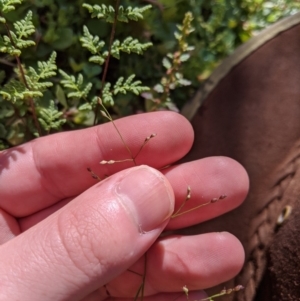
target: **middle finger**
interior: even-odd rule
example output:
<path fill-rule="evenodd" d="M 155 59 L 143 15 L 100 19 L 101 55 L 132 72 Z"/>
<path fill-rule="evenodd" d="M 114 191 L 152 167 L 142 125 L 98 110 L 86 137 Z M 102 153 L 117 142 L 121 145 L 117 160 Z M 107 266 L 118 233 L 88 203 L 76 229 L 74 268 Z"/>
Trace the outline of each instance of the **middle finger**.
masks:
<path fill-rule="evenodd" d="M 179 213 L 183 213 L 197 207 L 221 196 L 226 194 L 226 198 L 215 203 L 213 203 L 190 212 L 171 219 L 166 229 L 177 229 L 193 225 L 215 217 L 231 210 L 240 205 L 247 195 L 249 184 L 248 177 L 243 167 L 236 161 L 226 157 L 211 157 L 175 166 L 163 171 L 165 175 L 170 182 L 174 190 L 176 203 L 174 212 L 178 211 L 186 198 L 188 185 L 191 189 L 191 198 L 182 208 Z M 33 226 L 65 205 L 73 199 L 69 198 L 62 201 L 48 208 L 27 217 L 19 219 L 20 228 L 22 232 Z"/>

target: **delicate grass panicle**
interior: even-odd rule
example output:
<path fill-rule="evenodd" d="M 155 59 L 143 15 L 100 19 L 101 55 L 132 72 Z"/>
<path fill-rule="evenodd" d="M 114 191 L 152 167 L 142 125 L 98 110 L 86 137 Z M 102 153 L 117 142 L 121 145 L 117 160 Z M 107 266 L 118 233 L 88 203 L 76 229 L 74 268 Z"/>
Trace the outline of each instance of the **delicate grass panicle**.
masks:
<path fill-rule="evenodd" d="M 87 53 L 89 63 L 95 65 L 100 71 L 100 81 L 98 86 L 89 78 L 82 73 L 74 73 L 58 68 L 57 63 L 57 53 L 53 52 L 45 61 L 38 61 L 29 66 L 22 63 L 22 56 L 26 54 L 26 49 L 39 46 L 32 11 L 28 12 L 23 19 L 13 22 L 9 21 L 8 14 L 15 10 L 17 5 L 22 4 L 23 0 L 0 0 L 0 22 L 3 26 L 4 34 L 0 35 L 0 52 L 5 55 L 7 64 L 15 67 L 11 75 L 0 87 L 0 149 L 4 149 L 56 131 L 73 128 L 79 118 L 85 118 L 88 126 L 107 120 L 111 122 L 128 152 L 128 159 L 120 160 L 109 158 L 99 163 L 103 165 L 131 162 L 136 166 L 136 160 L 143 149 L 157 134 L 153 133 L 141 141 L 140 148 L 135 157 L 123 137 L 120 130 L 114 122 L 111 112 L 118 110 L 115 101 L 116 97 L 130 93 L 143 96 L 146 100 L 147 111 L 162 108 L 174 109 L 176 105 L 172 102 L 170 91 L 182 86 L 188 86 L 191 82 L 184 78 L 181 70 L 182 64 L 189 60 L 194 47 L 189 45 L 187 41 L 188 37 L 194 30 L 192 26 L 193 17 L 191 13 L 186 13 L 182 24 L 177 26 L 175 34 L 177 49 L 173 52 L 168 53 L 162 62 L 165 72 L 158 84 L 151 88 L 144 86 L 134 73 L 127 77 L 119 76 L 115 82 L 108 81 L 108 72 L 111 58 L 119 60 L 123 54 L 133 54 L 143 55 L 146 50 L 153 45 L 150 41 L 142 43 L 136 38 L 128 37 L 121 41 L 115 38 L 117 23 L 137 22 L 143 18 L 143 14 L 150 9 L 151 5 L 141 7 L 121 6 L 119 0 L 114 1 L 114 6 L 102 4 L 98 5 L 83 4 L 83 9 L 87 10 L 91 18 L 102 20 L 110 26 L 110 32 L 107 40 L 91 33 L 87 25 L 83 25 L 82 35 L 79 39 L 83 50 Z M 178 210 L 173 214 L 172 219 L 224 199 L 225 195 L 213 199 L 206 203 L 185 212 L 184 207 L 191 197 L 191 187 L 188 187 L 186 198 Z M 141 284 L 136 294 L 135 300 L 144 298 L 144 291 L 147 263 L 147 255 L 145 255 L 145 263 L 144 272 L 141 276 Z M 239 286 L 231 290 L 224 290 L 219 294 L 203 300 L 212 300 L 217 297 L 236 291 L 243 287 Z M 88 170 L 95 180 L 102 181 L 89 167 Z M 183 292 L 188 297 L 188 290 L 185 286 Z M 56 96 L 51 99 L 49 95 Z"/>
<path fill-rule="evenodd" d="M 231 289 L 227 289 L 225 288 L 219 293 L 212 296 L 208 297 L 204 299 L 198 300 L 199 301 L 214 301 L 214 299 L 220 297 L 231 294 L 232 293 L 237 292 L 245 288 L 241 285 L 239 285 Z M 183 288 L 184 295 L 185 294 L 188 301 L 192 301 L 189 298 L 189 291 L 187 287 L 185 285 Z"/>

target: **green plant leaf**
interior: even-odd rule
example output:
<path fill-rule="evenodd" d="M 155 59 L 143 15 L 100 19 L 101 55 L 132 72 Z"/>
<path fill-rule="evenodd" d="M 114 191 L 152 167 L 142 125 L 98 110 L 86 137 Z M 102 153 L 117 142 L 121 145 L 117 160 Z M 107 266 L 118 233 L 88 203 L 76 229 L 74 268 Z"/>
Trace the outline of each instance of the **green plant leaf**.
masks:
<path fill-rule="evenodd" d="M 66 49 L 73 45 L 74 42 L 76 38 L 72 29 L 70 28 L 57 28 L 55 31 L 55 36 L 56 36 L 55 40 L 51 43 L 52 47 L 56 50 L 60 50 L 61 51 Z"/>
<path fill-rule="evenodd" d="M 0 3 L 0 12 L 3 13 L 7 13 L 11 11 L 15 10 L 15 6 L 22 3 L 24 1 L 22 0 L 1 0 Z"/>
<path fill-rule="evenodd" d="M 39 121 L 44 129 L 48 132 L 52 129 L 59 130 L 62 125 L 66 122 L 66 118 L 62 118 L 63 114 L 62 112 L 58 111 L 53 100 L 52 100 L 49 107 L 47 108 L 42 108 L 38 111 L 39 113 Z"/>

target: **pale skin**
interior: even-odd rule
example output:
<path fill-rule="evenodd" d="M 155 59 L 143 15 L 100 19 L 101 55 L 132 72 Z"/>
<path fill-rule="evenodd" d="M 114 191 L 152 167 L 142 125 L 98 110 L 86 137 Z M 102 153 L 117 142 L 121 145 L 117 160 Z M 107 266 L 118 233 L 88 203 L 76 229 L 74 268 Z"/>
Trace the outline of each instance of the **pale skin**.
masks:
<path fill-rule="evenodd" d="M 204 290 L 234 277 L 241 269 L 244 259 L 243 247 L 234 236 L 226 232 L 205 234 L 187 237 L 177 236 L 159 237 L 164 230 L 175 230 L 214 218 L 239 206 L 245 198 L 249 187 L 248 177 L 242 166 L 233 160 L 225 157 L 213 157 L 161 169 L 179 160 L 190 150 L 194 137 L 191 125 L 180 115 L 170 112 L 158 112 L 133 116 L 116 121 L 124 139 L 135 155 L 144 139 L 152 133 L 158 134 L 145 147 L 136 160 L 139 167 L 135 167 L 129 162 L 103 166 L 98 163 L 103 160 L 119 160 L 128 158 L 128 154 L 111 123 L 84 130 L 51 135 L 0 153 L 0 251 L 1 265 L 0 300 L 46 301 L 103 300 L 133 300 L 142 279 L 137 273 L 143 274 L 145 257 L 147 251 L 147 268 L 144 300 L 187 300 L 181 290 L 184 285 L 188 286 L 192 300 L 205 298 Z M 170 219 L 175 209 L 180 207 L 186 196 L 187 186 L 191 187 L 192 197 L 184 209 L 189 209 L 226 193 L 228 198 L 177 218 Z M 110 177 L 98 183 L 86 171 L 88 166 L 102 178 Z"/>

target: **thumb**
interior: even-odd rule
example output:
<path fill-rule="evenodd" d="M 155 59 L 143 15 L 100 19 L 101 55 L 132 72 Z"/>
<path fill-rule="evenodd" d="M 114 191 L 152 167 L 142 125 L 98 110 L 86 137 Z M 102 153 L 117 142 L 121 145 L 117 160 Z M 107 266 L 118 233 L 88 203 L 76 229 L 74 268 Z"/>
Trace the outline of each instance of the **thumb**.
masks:
<path fill-rule="evenodd" d="M 67 205 L 40 223 L 0 247 L 1 264 L 0 269 L 1 281 L 0 300 L 45 300 L 80 300 L 126 270 L 143 255 L 160 234 L 172 213 L 174 205 L 174 196 L 173 191 L 169 183 L 161 173 L 147 166 L 140 166 L 123 171 L 97 184 L 79 196 Z"/>

